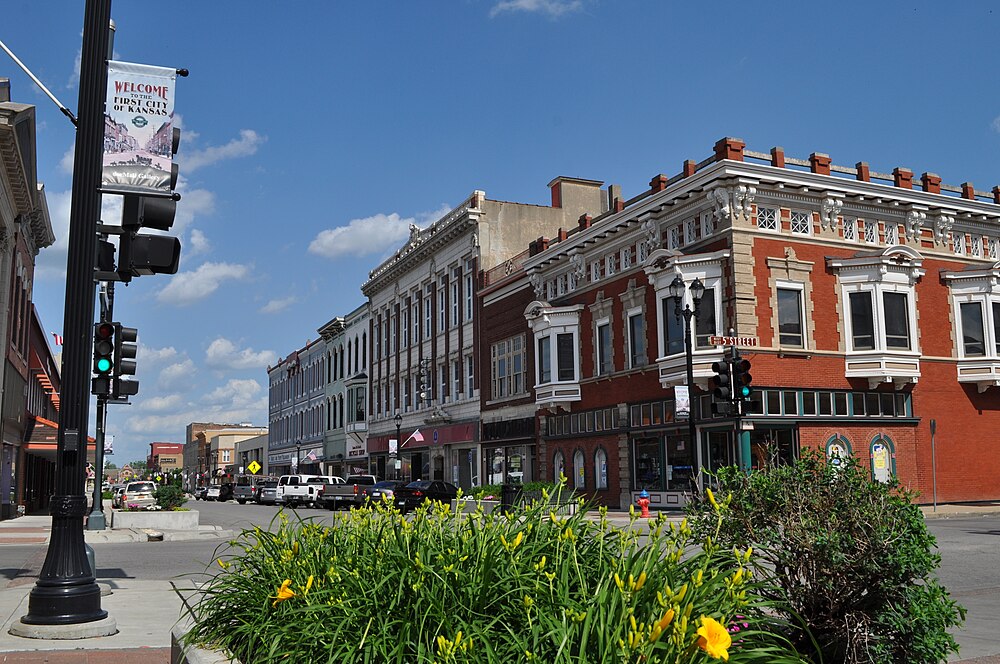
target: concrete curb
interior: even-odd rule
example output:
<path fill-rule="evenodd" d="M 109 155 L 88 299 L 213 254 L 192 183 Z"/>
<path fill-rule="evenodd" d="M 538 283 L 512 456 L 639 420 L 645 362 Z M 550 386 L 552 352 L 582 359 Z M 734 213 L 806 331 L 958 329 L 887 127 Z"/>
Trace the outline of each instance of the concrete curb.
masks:
<path fill-rule="evenodd" d="M 239 664 L 237 660 L 231 659 L 219 651 L 211 650 L 192 645 L 184 645 L 183 640 L 192 623 L 188 620 L 174 626 L 171 631 L 171 664 Z"/>

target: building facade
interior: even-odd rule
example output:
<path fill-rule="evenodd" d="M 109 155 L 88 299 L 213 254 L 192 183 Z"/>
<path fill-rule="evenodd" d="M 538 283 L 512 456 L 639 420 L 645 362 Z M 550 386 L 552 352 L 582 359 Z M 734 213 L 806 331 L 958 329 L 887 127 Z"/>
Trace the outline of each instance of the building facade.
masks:
<path fill-rule="evenodd" d="M 654 507 L 681 506 L 704 480 L 701 471 L 737 463 L 749 468 L 796 456 L 804 446 L 856 459 L 880 481 L 893 477 L 921 492 L 924 500 L 968 501 L 998 498 L 1000 462 L 989 450 L 1000 418 L 1000 306 L 992 288 L 1000 274 L 1000 186 L 984 193 L 969 183 L 951 187 L 931 172 L 917 178 L 905 167 L 879 174 L 862 161 L 852 167 L 837 166 L 822 152 L 795 160 L 776 147 L 768 153 L 750 152 L 739 139 L 722 139 L 708 160 L 685 162 L 678 176 L 655 176 L 646 191 L 626 202 L 611 188 L 609 211 L 553 238 L 532 242 L 522 272 L 484 289 L 484 308 L 497 314 L 489 320 L 492 372 L 508 380 L 497 359 L 508 352 L 501 342 L 525 337 L 524 355 L 538 419 L 538 477 L 551 480 L 565 474 L 571 486 L 605 504 L 626 507 L 641 489 L 649 490 Z M 753 390 L 739 429 L 733 418 L 712 415 L 709 381 L 725 350 L 716 336 L 739 336 L 743 355 L 752 362 Z M 509 396 L 484 391 L 484 410 L 525 414 L 523 386 Z M 693 384 L 687 385 L 686 335 L 691 342 Z M 504 309 L 525 319 L 521 327 L 501 321 Z M 677 306 L 695 311 L 688 333 Z M 678 399 L 679 386 L 690 388 L 690 398 Z M 695 439 L 689 435 L 689 416 L 695 419 Z"/>
<path fill-rule="evenodd" d="M 266 433 L 236 442 L 235 449 L 237 467 L 236 474 L 255 475 L 262 478 L 270 475 L 270 470 L 268 464 L 268 436 Z M 255 460 L 260 467 L 254 474 L 249 468 Z"/>
<path fill-rule="evenodd" d="M 326 426 L 326 344 L 321 337 L 308 343 L 279 362 L 276 366 L 268 368 L 269 388 L 269 456 L 268 465 L 276 475 L 292 473 L 319 474 L 326 459 L 324 446 Z"/>
<path fill-rule="evenodd" d="M 396 254 L 374 269 L 361 289 L 369 301 L 369 379 L 368 448 L 372 472 L 380 477 L 447 480 L 467 490 L 481 484 L 479 358 L 477 350 L 479 272 L 502 264 L 541 232 L 554 233 L 586 212 L 599 212 L 602 208 L 599 182 L 557 177 L 551 184 L 552 206 L 539 206 L 491 200 L 481 191 L 475 191 L 462 204 L 423 230 L 412 225 L 409 240 Z"/>
<path fill-rule="evenodd" d="M 150 443 L 150 452 L 147 458 L 147 468 L 150 473 L 170 472 L 183 469 L 184 459 L 183 460 L 184 445 L 179 443 L 159 442 Z"/>
<path fill-rule="evenodd" d="M 0 330 L 3 336 L 3 357 L 0 365 L 0 518 L 9 518 L 17 514 L 17 504 L 47 502 L 48 473 L 47 460 L 41 459 L 29 469 L 22 444 L 35 430 L 28 430 L 35 425 L 29 421 L 27 395 L 35 389 L 36 375 L 31 358 L 50 355 L 44 333 L 40 336 L 44 349 L 33 341 L 33 324 L 36 320 L 32 299 L 35 258 L 38 252 L 55 242 L 43 184 L 37 181 L 36 165 L 35 106 L 11 102 L 9 80 L 0 78 Z"/>
<path fill-rule="evenodd" d="M 235 429 L 245 429 L 252 426 L 248 424 L 234 424 L 203 422 L 194 422 L 187 425 L 185 432 L 185 442 L 183 451 L 184 487 L 190 491 L 210 483 L 213 468 L 217 467 L 211 456 L 210 440 L 217 432 Z"/>

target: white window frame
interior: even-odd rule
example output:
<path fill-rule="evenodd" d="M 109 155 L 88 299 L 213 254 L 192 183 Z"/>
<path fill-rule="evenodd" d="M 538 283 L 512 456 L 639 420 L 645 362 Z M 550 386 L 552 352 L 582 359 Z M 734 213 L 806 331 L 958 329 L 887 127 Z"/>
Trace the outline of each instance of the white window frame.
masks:
<path fill-rule="evenodd" d="M 424 304 L 424 338 L 429 341 L 433 335 L 433 285 L 428 285 L 426 288 L 423 300 Z"/>
<path fill-rule="evenodd" d="M 864 243 L 869 244 L 879 244 L 879 236 L 878 221 L 874 219 L 864 219 Z"/>
<path fill-rule="evenodd" d="M 446 304 L 447 295 L 448 281 L 446 276 L 442 276 L 439 280 L 438 297 L 438 333 L 443 332 L 447 330 L 447 302 Z"/>
<path fill-rule="evenodd" d="M 667 248 L 673 250 L 679 249 L 681 245 L 681 230 L 679 224 L 669 228 L 667 242 Z"/>
<path fill-rule="evenodd" d="M 407 348 L 409 345 L 409 307 L 405 306 L 400 306 L 400 313 L 401 319 L 399 325 L 401 333 L 401 348 Z"/>
<path fill-rule="evenodd" d="M 707 237 L 713 234 L 714 230 L 714 215 L 712 211 L 705 211 L 700 214 L 701 226 L 701 233 L 702 237 Z"/>
<path fill-rule="evenodd" d="M 601 446 L 594 451 L 594 464 L 595 490 L 608 490 L 607 473 L 607 453 Z"/>
<path fill-rule="evenodd" d="M 648 323 L 646 319 L 645 313 L 642 307 L 634 307 L 627 311 L 625 317 L 625 343 L 628 353 L 627 360 L 629 369 L 635 369 L 649 365 L 648 354 Z M 643 321 L 644 355 L 644 364 L 635 364 L 636 355 L 635 350 L 632 346 L 632 320 L 636 317 L 642 317 Z"/>
<path fill-rule="evenodd" d="M 637 248 L 637 255 L 638 263 L 643 263 L 648 258 L 649 254 L 649 248 L 645 241 L 639 241 L 636 246 Z"/>
<path fill-rule="evenodd" d="M 419 304 L 421 299 L 421 295 L 418 291 L 412 298 L 411 315 L 411 320 L 413 324 L 412 335 L 413 333 L 413 343 L 418 345 L 421 341 L 420 334 L 421 329 L 419 311 Z"/>
<path fill-rule="evenodd" d="M 684 245 L 688 245 L 697 241 L 697 219 L 693 218 L 685 221 L 683 231 L 683 237 Z"/>
<path fill-rule="evenodd" d="M 468 259 L 465 268 L 465 316 L 466 322 L 472 322 L 474 313 L 474 284 L 473 261 Z"/>
<path fill-rule="evenodd" d="M 1000 259 L 1000 240 L 996 237 L 988 237 L 987 240 L 988 254 L 988 258 L 995 260 Z"/>
<path fill-rule="evenodd" d="M 591 262 L 591 268 L 590 272 L 591 278 L 591 282 L 595 283 L 601 280 L 601 263 L 599 260 Z"/>
<path fill-rule="evenodd" d="M 893 222 L 885 222 L 884 228 L 885 236 L 885 244 L 890 246 L 899 244 L 899 228 L 897 223 Z"/>
<path fill-rule="evenodd" d="M 800 210 L 792 209 L 789 216 L 790 232 L 795 235 L 810 236 L 813 234 L 813 226 L 812 213 L 804 210 Z M 795 228 L 798 226 L 798 230 Z"/>
<path fill-rule="evenodd" d="M 983 256 L 982 245 L 982 236 L 973 233 L 970 237 L 970 254 L 974 257 L 980 258 Z"/>
<path fill-rule="evenodd" d="M 452 398 L 453 401 L 458 401 L 461 395 L 463 395 L 465 391 L 462 384 L 464 373 L 461 359 L 457 359 L 452 362 L 452 379 L 453 383 Z"/>
<path fill-rule="evenodd" d="M 632 264 L 631 256 L 632 249 L 631 245 L 626 247 L 623 247 L 620 251 L 620 256 L 621 270 L 624 271 L 631 268 Z"/>
<path fill-rule="evenodd" d="M 842 227 L 843 237 L 845 241 L 853 242 L 857 242 L 857 219 L 850 217 L 842 217 Z"/>
<path fill-rule="evenodd" d="M 605 274 L 610 277 L 616 274 L 616 256 L 614 253 L 610 253 L 605 256 L 604 260 L 605 264 Z"/>
<path fill-rule="evenodd" d="M 581 378 L 581 365 L 580 350 L 581 346 L 580 319 L 583 305 L 574 305 L 563 307 L 542 306 L 543 304 L 536 301 L 529 305 L 525 315 L 533 333 L 534 355 L 534 374 L 536 381 L 536 386 L 556 384 L 578 384 Z M 558 336 L 567 334 L 572 336 L 570 347 L 574 349 L 573 356 L 573 377 L 569 379 L 559 379 L 559 359 Z M 537 351 L 540 341 L 549 338 L 549 381 L 542 381 L 539 352 Z"/>
<path fill-rule="evenodd" d="M 919 352 L 915 290 L 913 286 L 902 283 L 868 281 L 870 282 L 848 283 L 842 285 L 842 300 L 844 309 L 845 347 L 852 353 L 895 353 L 906 354 Z M 904 293 L 907 297 L 909 348 L 888 347 L 886 340 L 884 294 L 891 292 Z M 849 295 L 853 292 L 872 292 L 873 313 L 874 349 L 854 349 L 853 326 Z"/>
<path fill-rule="evenodd" d="M 468 355 L 466 358 L 467 376 L 466 374 L 467 388 L 466 393 L 468 398 L 470 399 L 474 398 L 474 359 L 473 355 Z"/>
<path fill-rule="evenodd" d="M 957 355 L 958 359 L 967 359 L 979 361 L 1000 361 L 1000 343 L 995 326 L 994 304 L 1000 305 L 1000 293 L 991 292 L 992 269 L 985 272 L 988 276 L 975 277 L 962 272 L 951 273 L 965 278 L 949 278 L 950 286 Z M 960 305 L 966 303 L 980 303 L 983 313 L 985 355 L 966 355 L 965 350 L 963 326 Z"/>
<path fill-rule="evenodd" d="M 780 232 L 780 211 L 778 208 L 762 206 L 758 206 L 757 211 L 756 219 L 757 229 L 770 232 Z"/>
<path fill-rule="evenodd" d="M 459 318 L 461 310 L 461 305 L 459 297 L 460 277 L 460 267 L 454 269 L 450 285 L 451 305 L 451 326 L 454 328 L 460 324 Z"/>
<path fill-rule="evenodd" d="M 575 489 L 584 490 L 586 489 L 585 455 L 582 450 L 578 449 L 573 453 L 573 485 Z"/>
<path fill-rule="evenodd" d="M 781 341 L 780 322 L 780 311 L 776 312 L 777 329 L 775 329 L 776 344 L 778 347 L 799 348 L 809 348 L 808 331 L 805 301 L 805 283 L 780 280 L 775 282 L 775 306 L 778 306 L 778 301 L 777 290 L 784 290 L 797 291 L 799 295 L 799 321 L 801 328 L 801 333 L 802 341 L 801 345 L 786 345 Z"/>
<path fill-rule="evenodd" d="M 956 255 L 965 255 L 966 253 L 965 233 L 953 231 L 951 234 L 952 236 L 953 250 Z"/>
<path fill-rule="evenodd" d="M 439 403 L 447 403 L 449 399 L 447 392 L 449 370 L 446 362 L 438 365 L 437 370 L 439 385 L 438 399 Z"/>
<path fill-rule="evenodd" d="M 595 376 L 610 376 L 614 371 L 614 361 L 613 356 L 614 346 L 612 336 L 611 319 L 606 317 L 595 321 L 594 326 L 594 341 L 596 353 L 595 372 Z M 608 363 L 607 367 L 602 366 L 604 357 L 602 344 L 601 331 L 605 327 L 607 328 L 609 352 Z"/>
<path fill-rule="evenodd" d="M 558 276 L 556 281 L 557 285 L 557 293 L 559 297 L 566 295 L 567 291 L 567 274 L 563 274 Z"/>

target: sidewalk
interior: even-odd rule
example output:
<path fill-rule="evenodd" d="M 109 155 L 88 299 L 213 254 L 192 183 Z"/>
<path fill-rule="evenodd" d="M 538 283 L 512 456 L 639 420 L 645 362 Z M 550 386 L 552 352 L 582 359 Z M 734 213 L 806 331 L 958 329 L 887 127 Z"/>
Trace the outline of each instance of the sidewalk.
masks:
<path fill-rule="evenodd" d="M 10 635 L 9 628 L 27 612 L 29 594 L 34 585 L 34 577 L 25 577 L 13 581 L 0 591 L 0 664 L 19 662 L 61 664 L 160 664 L 181 662 L 179 651 L 171 654 L 172 632 L 185 613 L 185 602 L 195 590 L 192 581 L 147 581 L 128 579 L 98 580 L 99 586 L 111 592 L 102 597 L 102 606 L 117 623 L 118 632 L 110 636 L 76 640 L 31 639 Z M 0 545 L 23 544 L 40 544 L 48 541 L 52 518 L 48 516 L 26 516 L 0 522 Z M 952 518 L 993 514 L 1000 515 L 1000 502 L 971 504 L 926 506 L 920 507 L 926 518 Z M 148 535 L 145 531 L 108 531 L 84 531 L 87 543 L 147 541 Z M 204 530 L 185 532 L 163 532 L 163 540 L 198 539 L 206 537 L 231 538 L 233 532 L 210 527 Z M 204 651 L 194 651 L 187 654 L 190 664 L 220 664 L 229 661 Z M 617 526 L 629 525 L 630 517 L 628 511 L 608 511 L 608 521 Z M 1000 664 L 1000 655 L 958 660 L 969 664 Z M 667 517 L 680 520 L 684 515 L 673 511 Z M 595 520 L 600 517 L 596 511 L 587 515 Z"/>

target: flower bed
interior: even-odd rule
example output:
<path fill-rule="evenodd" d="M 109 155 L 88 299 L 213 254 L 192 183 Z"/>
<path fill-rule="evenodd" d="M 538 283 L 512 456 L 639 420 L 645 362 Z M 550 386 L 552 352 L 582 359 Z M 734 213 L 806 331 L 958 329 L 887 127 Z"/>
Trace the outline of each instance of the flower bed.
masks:
<path fill-rule="evenodd" d="M 187 642 L 225 650 L 243 662 L 546 662 L 776 662 L 803 661 L 784 641 L 751 573 L 751 551 L 719 550 L 712 538 L 696 543 L 687 524 L 669 525 L 663 517 L 650 521 L 648 534 L 634 523 L 622 530 L 608 523 L 604 509 L 596 522 L 585 518 L 583 512 L 559 516 L 547 501 L 537 501 L 509 516 L 479 508 L 468 513 L 442 505 L 420 507 L 411 517 L 402 517 L 392 506 L 380 505 L 335 514 L 333 527 L 279 513 L 275 532 L 255 528 L 238 535 L 200 592 Z M 728 631 L 738 625 L 740 631 L 736 644 Z"/>

